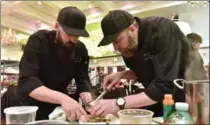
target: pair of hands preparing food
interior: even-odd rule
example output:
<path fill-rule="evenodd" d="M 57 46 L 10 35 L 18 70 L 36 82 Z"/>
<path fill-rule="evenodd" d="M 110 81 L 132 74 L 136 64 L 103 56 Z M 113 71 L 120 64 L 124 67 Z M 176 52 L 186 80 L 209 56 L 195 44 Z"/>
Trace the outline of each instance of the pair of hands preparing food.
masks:
<path fill-rule="evenodd" d="M 66 99 L 61 102 L 61 106 L 63 109 L 68 119 L 68 120 L 72 121 L 80 119 L 81 116 L 84 116 L 87 120 L 88 118 L 88 117 L 87 113 L 79 103 L 75 100 L 71 98 L 68 98 Z M 80 94 L 81 101 L 82 100 L 84 103 L 88 103 L 92 101 L 92 97 L 90 92 L 84 92 Z"/>
<path fill-rule="evenodd" d="M 121 109 L 117 106 L 116 101 L 116 99 L 109 99 L 103 100 L 104 99 L 97 101 L 90 109 L 90 111 L 89 109 L 91 115 L 94 116 L 103 116 L 103 117 L 107 115 L 108 114 L 112 114 L 116 115 L 116 113 Z M 124 72 L 120 72 L 112 74 L 111 74 L 107 76 L 104 78 L 103 89 L 107 91 L 111 90 L 115 90 L 117 87 L 118 86 L 114 86 L 121 80 L 119 79 L 122 79 L 124 75 Z"/>
<path fill-rule="evenodd" d="M 95 103 L 88 111 L 91 114 L 89 115 L 88 116 L 87 109 L 84 109 L 78 102 L 73 99 L 70 98 L 68 99 L 63 100 L 63 103 L 61 103 L 61 107 L 62 107 L 65 113 L 68 120 L 71 121 L 78 120 L 82 118 L 84 122 L 85 121 L 86 121 L 92 116 L 106 116 L 108 114 L 113 114 L 119 110 L 116 104 L 115 99 L 109 100 L 100 100 Z M 81 93 L 80 96 L 83 102 L 87 104 L 88 103 L 92 101 L 92 97 L 90 93 Z M 100 107 L 103 107 L 101 110 Z M 68 105 L 71 104 L 71 106 Z M 109 105 L 111 104 L 112 106 Z M 113 108 L 110 108 L 111 107 Z"/>
<path fill-rule="evenodd" d="M 109 99 L 103 100 L 104 99 L 97 101 L 89 110 L 88 108 L 88 112 L 89 112 L 91 116 L 105 116 L 108 114 L 112 114 L 116 115 L 116 113 L 121 109 L 117 106 L 116 101 L 116 99 Z M 116 87 L 115 85 L 121 80 L 119 79 L 125 78 L 132 79 L 136 79 L 136 75 L 131 71 L 128 71 L 124 72 L 120 72 L 112 74 L 109 75 L 104 78 L 104 81 L 103 86 L 104 90 L 108 91 L 112 89 L 116 89 Z M 83 115 L 86 119 L 88 119 L 87 110 L 83 109 L 82 106 L 75 101 L 71 101 L 71 102 L 66 103 L 63 105 L 62 106 L 65 112 L 66 114 L 67 112 L 67 117 L 71 119 L 81 119 L 79 118 Z M 92 97 L 90 98 L 88 98 L 92 95 L 89 92 L 88 96 L 87 94 L 80 94 L 80 96 L 84 103 L 86 103 L 86 104 L 92 101 Z M 69 104 L 71 104 L 71 107 L 69 107 Z"/>

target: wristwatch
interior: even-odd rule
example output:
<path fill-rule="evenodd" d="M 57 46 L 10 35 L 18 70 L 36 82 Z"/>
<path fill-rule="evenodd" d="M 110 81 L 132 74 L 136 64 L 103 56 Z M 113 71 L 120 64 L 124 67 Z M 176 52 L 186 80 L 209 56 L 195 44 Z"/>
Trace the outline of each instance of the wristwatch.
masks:
<path fill-rule="evenodd" d="M 116 101 L 117 106 L 119 106 L 120 110 L 124 109 L 125 103 L 125 99 L 122 97 L 118 97 Z"/>

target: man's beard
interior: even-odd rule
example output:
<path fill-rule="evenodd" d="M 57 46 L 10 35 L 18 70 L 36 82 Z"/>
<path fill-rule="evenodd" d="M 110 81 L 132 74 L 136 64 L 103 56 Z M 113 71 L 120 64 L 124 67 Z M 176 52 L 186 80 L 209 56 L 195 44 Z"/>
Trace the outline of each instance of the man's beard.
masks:
<path fill-rule="evenodd" d="M 74 43 L 70 41 L 66 42 L 66 44 L 64 43 L 61 37 L 60 32 L 59 30 L 56 35 L 56 43 L 58 46 L 58 53 L 59 57 L 65 60 L 66 57 L 68 60 L 68 56 L 69 58 L 73 58 L 72 57 L 74 54 L 74 52 L 76 48 L 76 44 L 74 44 Z"/>
<path fill-rule="evenodd" d="M 75 49 L 76 45 L 76 44 L 71 41 L 64 42 L 61 37 L 60 31 L 58 31 L 56 35 L 56 43 L 63 47 L 67 49 L 73 49 L 71 50 Z"/>
<path fill-rule="evenodd" d="M 122 55 L 127 58 L 129 58 L 133 56 L 134 56 L 135 51 L 136 51 L 138 46 L 138 42 L 135 38 L 133 34 L 130 32 L 128 32 L 128 38 L 129 36 L 128 40 L 129 38 L 128 42 L 129 40 L 128 50 L 124 52 L 122 52 Z"/>

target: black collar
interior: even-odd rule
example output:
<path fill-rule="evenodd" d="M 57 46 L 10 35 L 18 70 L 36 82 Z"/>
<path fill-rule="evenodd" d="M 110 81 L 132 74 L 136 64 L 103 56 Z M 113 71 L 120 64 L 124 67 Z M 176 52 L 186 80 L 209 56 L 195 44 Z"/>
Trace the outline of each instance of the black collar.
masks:
<path fill-rule="evenodd" d="M 136 17 L 134 17 L 137 22 L 139 25 L 138 38 L 138 49 L 141 49 L 145 42 L 145 33 L 146 35 L 145 27 L 142 20 L 140 18 Z"/>

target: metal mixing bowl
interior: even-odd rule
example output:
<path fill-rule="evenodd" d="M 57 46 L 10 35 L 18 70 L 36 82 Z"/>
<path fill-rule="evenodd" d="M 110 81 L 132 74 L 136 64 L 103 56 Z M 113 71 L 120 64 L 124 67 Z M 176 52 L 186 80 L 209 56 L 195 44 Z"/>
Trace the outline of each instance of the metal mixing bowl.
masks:
<path fill-rule="evenodd" d="M 68 122 L 56 120 L 39 120 L 41 121 L 36 121 L 28 123 L 25 124 L 34 124 L 38 125 L 47 124 L 70 124 Z"/>

